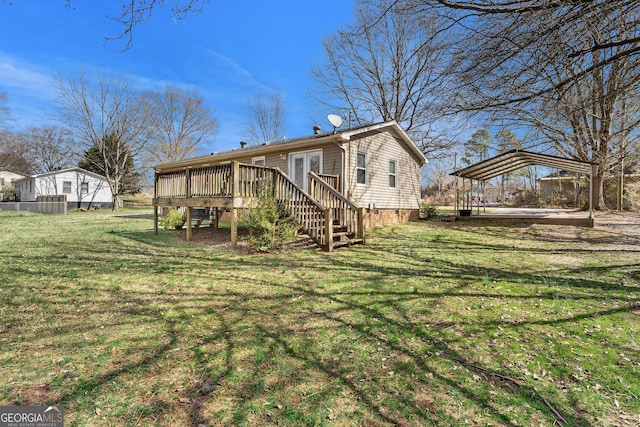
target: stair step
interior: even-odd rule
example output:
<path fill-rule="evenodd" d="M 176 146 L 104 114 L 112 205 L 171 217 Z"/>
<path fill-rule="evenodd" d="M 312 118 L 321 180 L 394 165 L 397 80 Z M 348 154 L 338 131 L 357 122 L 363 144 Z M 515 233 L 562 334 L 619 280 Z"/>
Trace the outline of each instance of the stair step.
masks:
<path fill-rule="evenodd" d="M 351 239 L 347 240 L 337 241 L 333 242 L 333 247 L 334 249 L 340 247 L 351 246 L 357 244 L 363 244 L 363 239 Z"/>
<path fill-rule="evenodd" d="M 334 232 L 333 235 L 334 238 L 339 238 L 345 236 L 349 237 L 353 237 L 355 233 L 351 232 L 343 231 L 345 232 Z"/>

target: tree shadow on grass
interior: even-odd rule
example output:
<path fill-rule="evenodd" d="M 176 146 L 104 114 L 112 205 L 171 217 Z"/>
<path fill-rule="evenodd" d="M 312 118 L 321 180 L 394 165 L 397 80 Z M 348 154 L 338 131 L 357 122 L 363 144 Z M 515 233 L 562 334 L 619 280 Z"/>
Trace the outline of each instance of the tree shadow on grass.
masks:
<path fill-rule="evenodd" d="M 567 268 L 550 272 L 514 271 L 509 267 L 480 268 L 467 260 L 444 260 L 404 245 L 401 234 L 393 245 L 373 245 L 331 254 L 237 256 L 187 248 L 160 247 L 152 232 L 124 232 L 117 235 L 137 243 L 121 245 L 108 242 L 83 251 L 52 247 L 49 254 L 35 254 L 36 262 L 51 262 L 50 270 L 33 270 L 27 264 L 15 266 L 14 274 L 50 293 L 25 305 L 24 309 L 56 297 L 60 306 L 78 301 L 83 315 L 52 327 L 53 334 L 89 334 L 100 325 L 115 333 L 120 325 L 144 326 L 158 330 L 147 342 L 131 341 L 117 363 L 102 363 L 100 372 L 83 372 L 76 384 L 66 381 L 59 402 L 75 411 L 86 411 L 113 383 L 126 384 L 167 362 L 172 367 L 185 361 L 194 366 L 195 378 L 184 374 L 175 386 L 175 400 L 165 395 L 164 415 L 186 412 L 185 423 L 276 423 L 291 419 L 323 419 L 326 408 L 342 396 L 355 397 L 360 414 L 345 415 L 336 422 L 398 425 L 462 421 L 415 397 L 422 390 L 429 394 L 444 393 L 439 402 L 459 396 L 472 405 L 468 412 L 508 426 L 517 424 L 510 413 L 517 401 L 539 420 L 588 426 L 593 416 L 539 391 L 514 371 L 494 368 L 461 349 L 465 338 L 442 332 L 444 328 L 472 326 L 472 320 L 451 320 L 435 323 L 431 318 L 410 312 L 407 307 L 419 304 L 421 311 L 436 311 L 435 305 L 444 299 L 466 298 L 491 301 L 530 300 L 554 301 L 560 297 L 584 302 L 606 300 L 617 306 L 540 319 L 504 321 L 496 315 L 474 324 L 478 329 L 521 328 L 527 325 L 558 325 L 638 310 L 638 305 L 623 294 L 630 289 L 598 276 L 603 266 L 588 267 L 595 278 L 583 281 L 573 278 L 582 270 Z M 501 292 L 475 286 L 484 276 L 535 285 L 536 278 L 549 278 L 553 292 L 535 293 L 513 290 Z M 78 297 L 63 299 L 64 291 L 37 284 L 46 278 L 68 277 L 70 270 L 78 270 Z M 114 271 L 113 265 L 102 266 L 106 254 L 117 264 L 121 283 L 113 286 L 91 278 Z M 309 393 L 300 398 L 301 390 L 317 387 L 312 372 L 322 379 L 320 399 Z M 128 278 L 141 276 L 155 282 L 129 289 Z M 185 285 L 165 289 L 159 280 L 186 279 Z M 395 360 L 393 368 L 381 368 L 380 353 Z M 447 283 L 430 292 L 428 287 L 432 278 L 442 278 Z M 211 406 L 224 399 L 230 401 L 218 416 Z M 24 324 L 7 331 L 14 335 L 29 329 Z M 475 250 L 489 252 L 496 246 L 476 245 Z M 110 419 L 115 425 L 126 420 L 114 414 Z M 619 268 L 634 269 L 634 264 L 621 262 Z M 88 352 L 100 350 L 99 344 L 89 344 Z M 142 422 L 163 423 L 145 415 Z M 288 369 L 275 373 L 278 361 Z M 291 403 L 278 406 L 274 398 Z M 464 243 L 452 242 L 450 248 Z"/>

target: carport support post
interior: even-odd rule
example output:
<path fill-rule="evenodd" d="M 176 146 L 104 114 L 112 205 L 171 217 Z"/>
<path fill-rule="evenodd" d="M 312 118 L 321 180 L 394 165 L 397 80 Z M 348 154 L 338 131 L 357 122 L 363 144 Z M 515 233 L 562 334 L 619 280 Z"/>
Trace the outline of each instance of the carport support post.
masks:
<path fill-rule="evenodd" d="M 589 219 L 593 219 L 593 184 L 594 168 L 598 166 L 592 164 L 591 167 L 590 171 L 589 188 Z"/>
<path fill-rule="evenodd" d="M 457 216 L 458 214 L 458 180 L 459 178 L 456 174 L 456 177 L 454 187 L 454 216 Z"/>

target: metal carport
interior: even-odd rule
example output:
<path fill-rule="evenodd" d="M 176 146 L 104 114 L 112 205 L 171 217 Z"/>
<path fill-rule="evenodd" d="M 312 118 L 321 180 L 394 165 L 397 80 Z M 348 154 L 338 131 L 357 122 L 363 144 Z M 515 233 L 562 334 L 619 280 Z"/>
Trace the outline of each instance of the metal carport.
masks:
<path fill-rule="evenodd" d="M 583 174 L 589 176 L 589 218 L 592 219 L 593 215 L 593 178 L 597 165 L 594 163 L 544 154 L 536 153 L 520 150 L 512 150 L 451 173 L 450 175 L 465 179 L 470 179 L 473 184 L 474 180 L 483 182 L 495 177 L 505 174 L 524 167 L 537 165 L 555 168 Z M 457 214 L 459 210 L 458 208 L 457 179 L 456 181 L 455 209 Z"/>

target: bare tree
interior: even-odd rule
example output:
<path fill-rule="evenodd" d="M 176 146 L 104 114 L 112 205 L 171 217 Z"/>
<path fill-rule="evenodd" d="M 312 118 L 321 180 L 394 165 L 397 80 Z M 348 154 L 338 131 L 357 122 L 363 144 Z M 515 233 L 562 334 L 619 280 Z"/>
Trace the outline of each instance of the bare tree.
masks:
<path fill-rule="evenodd" d="M 318 92 L 313 95 L 317 101 L 333 110 L 347 106 L 357 124 L 363 124 L 381 120 L 397 120 L 417 142 L 430 141 L 422 147 L 429 154 L 450 146 L 454 141 L 450 139 L 431 140 L 431 126 L 439 120 L 442 96 L 447 86 L 445 74 L 449 44 L 447 38 L 447 24 L 427 14 L 412 15 L 411 0 L 397 1 L 359 1 L 356 8 L 354 24 L 341 30 L 324 40 L 325 63 L 312 69 L 313 77 L 318 84 Z"/>
<path fill-rule="evenodd" d="M 454 57 L 454 67 L 459 85 L 454 93 L 460 94 L 453 103 L 457 110 L 482 112 L 501 122 L 529 126 L 537 131 L 539 140 L 548 142 L 551 148 L 563 155 L 598 164 L 598 170 L 594 179 L 594 208 L 604 208 L 603 186 L 604 174 L 619 161 L 612 156 L 612 144 L 637 130 L 640 123 L 640 115 L 631 115 L 629 110 L 623 113 L 622 104 L 638 104 L 636 87 L 640 80 L 640 65 L 636 57 L 640 43 L 640 9 L 629 7 L 636 2 L 581 2 L 557 0 L 553 1 L 539 2 L 540 7 L 519 9 L 525 2 L 494 2 L 494 9 L 472 9 L 476 20 L 472 31 L 466 32 L 457 46 L 458 52 Z M 477 13 L 482 14 L 483 20 L 477 20 Z M 478 1 L 475 7 L 489 2 Z M 450 5 L 457 2 L 436 2 Z M 510 13 L 498 13 L 501 8 Z"/>
<path fill-rule="evenodd" d="M 10 119 L 10 113 L 9 109 L 7 105 L 7 97 L 6 93 L 2 92 L 0 92 L 0 125 L 2 124 L 6 121 Z"/>
<path fill-rule="evenodd" d="M 41 127 L 33 127 L 23 134 L 24 138 L 28 143 L 30 157 L 32 160 L 35 173 L 44 173 L 71 167 L 74 163 L 74 156 L 72 144 L 73 140 L 71 131 L 60 127 L 50 125 Z"/>
<path fill-rule="evenodd" d="M 253 145 L 281 139 L 285 137 L 285 126 L 286 112 L 281 93 L 277 92 L 267 95 L 260 93 L 249 99 L 247 106 L 247 118 L 245 128 L 248 143 Z"/>
<path fill-rule="evenodd" d="M 202 147 L 216 132 L 218 124 L 211 111 L 196 91 L 186 91 L 173 86 L 167 86 L 160 92 L 146 92 L 142 94 L 142 100 L 146 111 L 145 115 L 148 119 L 148 127 L 145 135 L 147 139 L 146 156 L 150 162 L 155 163 L 178 161 L 197 154 Z"/>
<path fill-rule="evenodd" d="M 8 131 L 0 131 L 0 166 L 4 167 L 25 175 L 29 175 L 33 173 L 34 169 L 33 161 L 29 156 L 29 142 L 24 137 L 24 135 Z"/>
<path fill-rule="evenodd" d="M 113 210 L 119 208 L 122 184 L 130 171 L 127 165 L 131 158 L 137 156 L 144 148 L 147 121 L 139 96 L 135 91 L 130 80 L 126 77 L 96 71 L 92 81 L 85 72 L 71 77 L 55 76 L 60 120 L 71 130 L 86 149 L 96 146 L 104 162 L 104 172 L 113 194 Z"/>
<path fill-rule="evenodd" d="M 499 21 L 514 15 L 525 19 L 538 18 L 542 15 L 554 18 L 542 24 L 548 28 L 555 28 L 561 32 L 575 31 L 585 23 L 602 17 L 599 39 L 584 38 L 567 47 L 566 56 L 580 61 L 599 51 L 605 51 L 615 47 L 616 56 L 595 64 L 591 64 L 582 71 L 586 73 L 593 69 L 603 67 L 618 59 L 640 55 L 640 35 L 637 30 L 640 22 L 635 16 L 640 6 L 640 0 L 608 0 L 604 1 L 562 0 L 476 0 L 471 2 L 454 0 L 416 0 L 418 5 L 432 9 L 448 9 L 462 11 L 467 15 L 455 15 L 456 21 L 463 22 L 466 18 Z M 531 33 L 530 43 L 542 42 L 547 44 L 553 41 L 554 32 L 540 32 Z M 616 16 L 629 16 L 624 33 L 619 34 L 619 22 L 611 18 Z M 565 79 L 556 82 L 556 88 L 569 84 L 580 75 L 567 75 Z"/>

